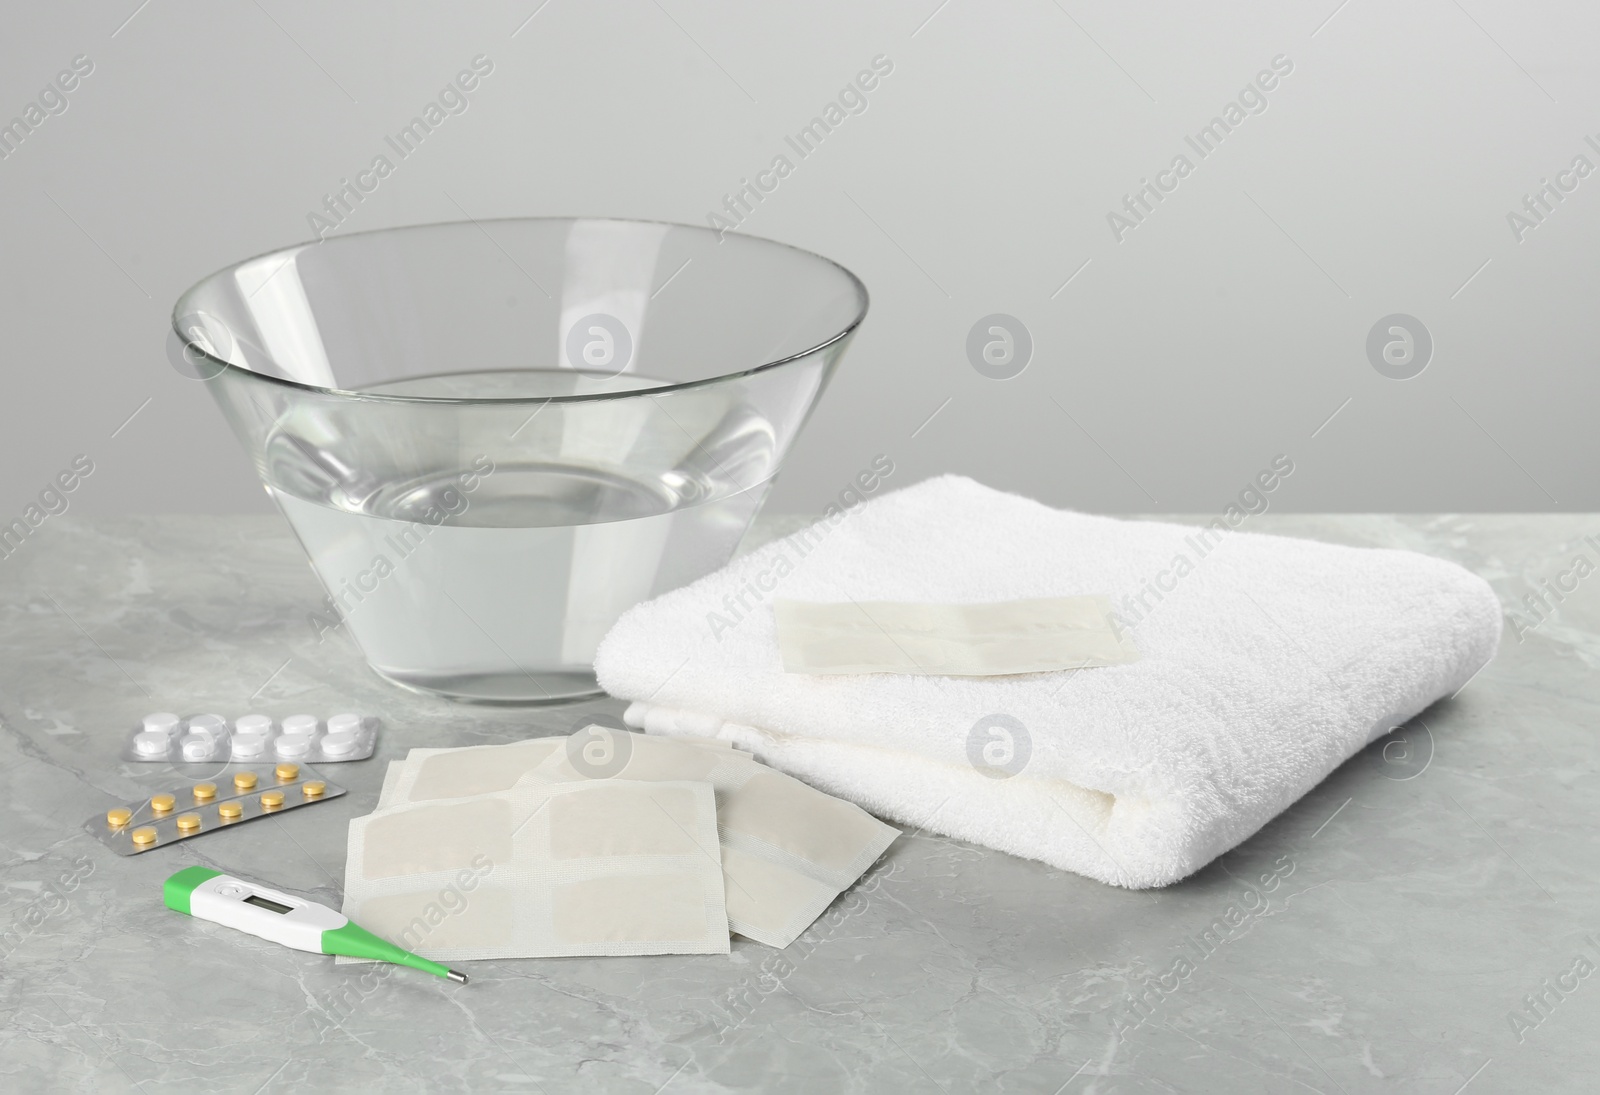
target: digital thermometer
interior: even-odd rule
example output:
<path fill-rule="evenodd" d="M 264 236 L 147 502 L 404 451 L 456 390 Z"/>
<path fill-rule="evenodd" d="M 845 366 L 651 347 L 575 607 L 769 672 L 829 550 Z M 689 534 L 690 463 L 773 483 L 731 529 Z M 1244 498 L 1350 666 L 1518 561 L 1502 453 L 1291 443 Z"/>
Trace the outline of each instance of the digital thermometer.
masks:
<path fill-rule="evenodd" d="M 298 950 L 406 965 L 465 985 L 468 976 L 407 951 L 363 929 L 335 910 L 200 866 L 191 866 L 174 873 L 164 883 L 164 904 L 176 911 L 218 923 Z"/>

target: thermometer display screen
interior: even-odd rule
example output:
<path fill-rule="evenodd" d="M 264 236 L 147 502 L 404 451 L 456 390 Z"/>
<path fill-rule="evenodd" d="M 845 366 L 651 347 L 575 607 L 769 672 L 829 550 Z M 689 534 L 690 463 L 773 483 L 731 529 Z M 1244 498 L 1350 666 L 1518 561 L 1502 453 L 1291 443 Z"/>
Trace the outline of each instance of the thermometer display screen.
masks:
<path fill-rule="evenodd" d="M 291 907 L 252 894 L 242 899 L 246 903 L 251 904 L 279 914 L 287 914 L 292 911 Z"/>

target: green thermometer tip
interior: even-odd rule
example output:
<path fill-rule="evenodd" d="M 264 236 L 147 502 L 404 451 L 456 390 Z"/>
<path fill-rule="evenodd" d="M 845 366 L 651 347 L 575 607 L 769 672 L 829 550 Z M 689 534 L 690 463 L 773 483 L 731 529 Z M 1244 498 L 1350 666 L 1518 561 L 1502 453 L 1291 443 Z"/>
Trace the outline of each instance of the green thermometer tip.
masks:
<path fill-rule="evenodd" d="M 386 962 L 411 967 L 462 984 L 469 982 L 467 975 L 421 957 L 383 939 L 349 921 L 343 927 L 323 932 L 322 938 L 322 952 L 329 954 Z"/>

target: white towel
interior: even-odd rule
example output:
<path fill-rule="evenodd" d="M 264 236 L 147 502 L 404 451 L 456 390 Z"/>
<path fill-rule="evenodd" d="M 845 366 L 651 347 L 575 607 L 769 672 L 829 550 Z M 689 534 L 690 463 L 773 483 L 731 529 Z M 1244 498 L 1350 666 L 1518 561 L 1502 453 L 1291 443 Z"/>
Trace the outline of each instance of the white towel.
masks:
<path fill-rule="evenodd" d="M 1487 583 L 1455 564 L 1408 551 L 1355 548 L 1233 530 L 1220 518 L 1212 528 L 1122 520 L 1058 510 L 951 475 L 874 499 L 740 558 L 721 571 L 629 610 L 602 642 L 594 666 L 605 690 L 632 703 L 628 721 L 653 733 L 717 735 L 749 749 L 768 763 L 899 823 L 976 842 L 1129 888 L 1161 886 L 1181 879 L 1244 840 L 1365 745 L 1465 684 L 1497 651 L 1501 608 Z M 975 602 L 1107 594 L 1143 655 L 1135 663 L 1101 668 L 980 678 L 877 674 L 821 676 L 784 673 L 770 600 Z M 1010 758 L 997 727 L 1016 727 Z"/>

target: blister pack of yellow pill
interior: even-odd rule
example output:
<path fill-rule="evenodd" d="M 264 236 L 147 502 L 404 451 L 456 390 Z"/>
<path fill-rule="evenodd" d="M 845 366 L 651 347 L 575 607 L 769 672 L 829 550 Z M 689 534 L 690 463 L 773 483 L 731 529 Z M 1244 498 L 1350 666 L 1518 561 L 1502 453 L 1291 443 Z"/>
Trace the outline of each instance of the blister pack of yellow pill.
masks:
<path fill-rule="evenodd" d="M 185 839 L 227 829 L 240 823 L 343 796 L 345 789 L 324 779 L 308 767 L 294 763 L 269 764 L 231 764 L 222 766 L 216 775 L 202 780 L 173 779 L 171 789 L 159 791 L 138 802 L 115 806 L 86 820 L 83 828 L 119 855 L 132 856 Z"/>

